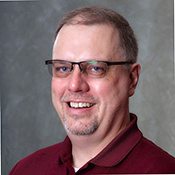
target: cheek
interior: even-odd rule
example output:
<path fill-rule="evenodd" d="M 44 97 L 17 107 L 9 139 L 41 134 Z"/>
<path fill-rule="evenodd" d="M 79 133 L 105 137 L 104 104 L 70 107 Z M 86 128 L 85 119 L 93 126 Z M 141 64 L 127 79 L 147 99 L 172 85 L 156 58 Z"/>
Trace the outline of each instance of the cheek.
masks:
<path fill-rule="evenodd" d="M 59 97 L 63 94 L 65 87 L 66 82 L 64 82 L 61 80 L 54 78 L 52 78 L 52 88 L 51 86 L 52 90 L 52 93 L 57 96 Z"/>
<path fill-rule="evenodd" d="M 98 81 L 94 82 L 92 86 L 91 85 L 91 90 L 92 90 L 94 95 L 95 95 L 99 98 L 100 104 L 101 105 L 104 107 L 105 107 L 112 101 L 116 101 L 114 100 L 116 95 L 117 93 L 118 95 L 117 88 L 112 82 L 107 80 L 108 81 L 104 81 L 104 79 L 102 82 Z"/>
<path fill-rule="evenodd" d="M 112 78 L 114 79 L 106 79 L 106 80 L 102 82 L 98 81 L 94 82 L 91 89 L 93 89 L 95 95 L 96 94 L 98 96 L 102 104 L 105 106 L 105 105 L 110 106 L 114 106 L 118 104 L 119 102 L 124 100 L 127 99 L 128 95 L 128 83 L 127 79 L 121 78 L 116 79 Z"/>
<path fill-rule="evenodd" d="M 58 91 L 59 93 L 58 88 L 58 86 L 55 80 L 52 80 L 52 87 L 51 85 L 52 93 L 52 97 L 53 103 L 58 95 Z"/>
<path fill-rule="evenodd" d="M 51 86 L 52 90 L 52 100 L 53 104 L 56 109 L 60 106 L 61 106 L 61 104 L 60 100 L 62 96 L 64 93 L 64 86 L 63 86 L 64 84 L 65 83 L 61 82 L 57 79 L 53 78 L 52 81 L 52 88 Z"/>

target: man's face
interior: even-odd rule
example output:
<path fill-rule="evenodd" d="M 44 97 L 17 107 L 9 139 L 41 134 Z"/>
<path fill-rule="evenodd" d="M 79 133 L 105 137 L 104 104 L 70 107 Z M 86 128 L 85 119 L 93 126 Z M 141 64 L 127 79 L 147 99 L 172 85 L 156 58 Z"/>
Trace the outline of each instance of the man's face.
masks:
<path fill-rule="evenodd" d="M 123 116 L 127 116 L 128 110 L 128 98 L 133 94 L 133 90 L 131 87 L 130 72 L 121 65 L 113 66 L 109 66 L 109 71 L 104 77 L 100 78 L 89 77 L 82 72 L 81 73 L 78 65 L 74 65 L 74 69 L 68 77 L 64 78 L 53 77 L 52 82 L 52 98 L 53 104 L 66 130 L 69 134 L 71 133 L 75 135 L 89 135 L 99 130 L 100 131 L 110 132 L 117 126 L 122 127 L 121 125 L 127 122 Z M 53 59 L 57 59 L 76 62 L 92 60 L 113 61 L 124 61 L 119 50 L 119 36 L 115 29 L 106 25 L 94 25 L 90 26 L 80 25 L 67 25 L 63 26 L 56 39 L 53 50 Z"/>

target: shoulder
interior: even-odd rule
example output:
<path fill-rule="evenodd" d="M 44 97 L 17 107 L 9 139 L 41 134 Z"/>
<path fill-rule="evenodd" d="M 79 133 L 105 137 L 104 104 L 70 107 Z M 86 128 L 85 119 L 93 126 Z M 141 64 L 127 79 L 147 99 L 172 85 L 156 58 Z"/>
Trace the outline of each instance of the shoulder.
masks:
<path fill-rule="evenodd" d="M 24 161 L 26 161 L 34 158 L 37 159 L 37 158 L 39 159 L 45 157 L 49 158 L 50 157 L 51 157 L 56 154 L 59 154 L 60 146 L 61 148 L 62 143 L 60 143 L 50 146 L 40 149 L 33 153 L 22 159 L 21 162 Z"/>
<path fill-rule="evenodd" d="M 143 137 L 140 142 L 141 143 L 139 143 L 143 150 L 148 154 L 150 155 L 148 156 L 154 156 L 152 157 L 156 156 L 155 157 L 159 156 L 166 159 L 170 159 L 175 160 L 175 158 L 173 157 L 161 148 L 155 144 L 151 141 L 144 137 Z"/>
<path fill-rule="evenodd" d="M 45 148 L 43 148 L 29 155 L 18 162 L 10 172 L 9 175 L 15 174 L 13 175 L 19 174 L 19 175 L 24 173 L 25 171 L 25 175 L 27 175 L 34 172 L 45 172 L 48 168 L 49 167 L 58 160 L 60 150 L 62 143 L 62 142 Z"/>
<path fill-rule="evenodd" d="M 142 162 L 146 168 L 146 166 L 147 166 L 149 173 L 175 173 L 175 158 L 162 149 L 156 145 L 151 141 L 143 137 L 139 143 L 138 144 L 136 148 L 136 154 L 138 159 L 140 159 L 140 163 Z"/>

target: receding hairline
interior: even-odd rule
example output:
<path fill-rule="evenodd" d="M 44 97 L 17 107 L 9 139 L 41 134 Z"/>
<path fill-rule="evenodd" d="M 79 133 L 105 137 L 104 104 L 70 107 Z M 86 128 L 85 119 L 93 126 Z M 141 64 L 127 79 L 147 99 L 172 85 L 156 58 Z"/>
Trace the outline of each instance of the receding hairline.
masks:
<path fill-rule="evenodd" d="M 138 45 L 136 37 L 128 21 L 121 15 L 117 12 L 113 10 L 107 8 L 96 6 L 87 6 L 89 7 L 84 7 L 73 10 L 66 13 L 61 19 L 58 27 L 55 33 L 55 40 L 59 32 L 64 25 L 76 25 L 80 24 L 89 26 L 92 25 L 106 24 L 111 26 L 114 27 L 119 34 L 120 47 L 122 48 L 124 54 L 126 59 L 135 62 L 137 61 L 138 51 Z"/>
<path fill-rule="evenodd" d="M 71 25 L 78 24 L 90 25 L 99 24 L 105 24 L 112 25 L 116 28 L 119 28 L 116 26 L 121 25 L 121 21 L 126 24 L 126 23 L 128 24 L 127 20 L 125 18 L 115 11 L 114 10 L 103 7 L 97 6 L 88 6 L 86 7 L 78 8 L 71 11 L 68 11 L 61 19 L 57 30 L 55 34 L 55 39 L 57 35 L 62 27 L 66 24 L 73 24 Z"/>
<path fill-rule="evenodd" d="M 55 40 L 59 32 L 62 28 L 63 26 L 76 25 L 83 25 L 88 26 L 103 25 L 107 25 L 112 27 L 118 32 L 119 32 L 114 23 L 107 20 L 99 21 L 94 21 L 92 22 L 91 20 L 87 20 L 85 17 L 80 14 L 72 18 L 67 21 L 64 24 L 60 25 L 55 34 Z"/>

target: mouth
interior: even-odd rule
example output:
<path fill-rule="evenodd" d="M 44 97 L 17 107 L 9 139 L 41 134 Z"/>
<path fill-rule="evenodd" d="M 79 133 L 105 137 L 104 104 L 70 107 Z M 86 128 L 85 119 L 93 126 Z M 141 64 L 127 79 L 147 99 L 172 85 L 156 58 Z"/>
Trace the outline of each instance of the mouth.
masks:
<path fill-rule="evenodd" d="M 96 104 L 84 102 L 68 102 L 69 107 L 72 108 L 89 108 L 95 105 Z"/>

